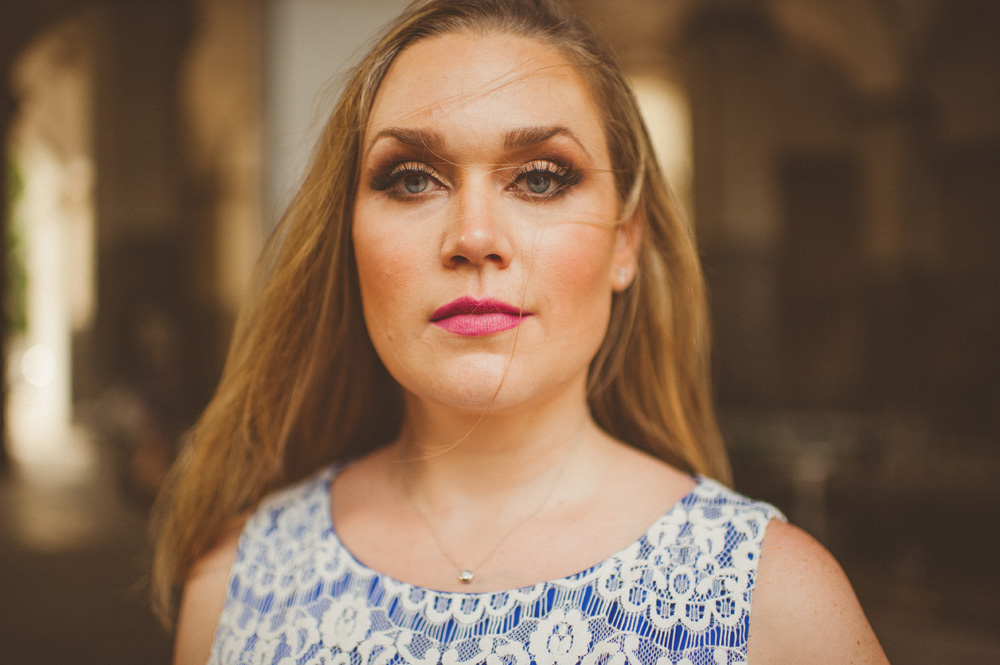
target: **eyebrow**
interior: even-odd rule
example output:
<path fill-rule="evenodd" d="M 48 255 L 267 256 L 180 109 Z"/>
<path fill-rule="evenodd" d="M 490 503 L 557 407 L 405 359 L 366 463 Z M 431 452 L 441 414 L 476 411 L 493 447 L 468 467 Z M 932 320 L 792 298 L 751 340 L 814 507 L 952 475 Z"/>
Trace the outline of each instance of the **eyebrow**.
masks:
<path fill-rule="evenodd" d="M 405 145 L 435 152 L 440 151 L 445 142 L 442 134 L 434 130 L 412 129 L 391 127 L 379 131 L 368 144 L 365 153 L 369 152 L 376 143 L 384 138 L 392 138 Z"/>
<path fill-rule="evenodd" d="M 502 143 L 504 151 L 510 152 L 541 144 L 556 136 L 565 136 L 573 141 L 590 157 L 589 152 L 573 131 L 564 126 L 530 126 L 510 130 L 504 134 Z M 369 153 L 377 142 L 386 138 L 391 138 L 405 145 L 436 153 L 441 151 L 446 143 L 443 134 L 435 130 L 390 127 L 380 130 L 370 141 L 365 151 Z"/>
<path fill-rule="evenodd" d="M 589 153 L 575 134 L 568 128 L 563 126 L 537 127 L 523 127 L 509 131 L 504 135 L 503 146 L 505 151 L 514 151 L 543 143 L 556 136 L 565 136 L 573 141 L 589 156 Z"/>

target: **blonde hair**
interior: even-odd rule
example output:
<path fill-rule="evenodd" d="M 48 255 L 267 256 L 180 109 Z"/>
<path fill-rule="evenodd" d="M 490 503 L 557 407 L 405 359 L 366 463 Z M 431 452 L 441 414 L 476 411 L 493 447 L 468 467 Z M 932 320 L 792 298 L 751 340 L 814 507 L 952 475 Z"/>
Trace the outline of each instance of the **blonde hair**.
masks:
<path fill-rule="evenodd" d="M 306 179 L 265 249 L 259 268 L 258 292 L 241 314 L 219 388 L 197 424 L 160 497 L 155 522 L 158 532 L 152 581 L 155 606 L 168 625 L 173 615 L 178 587 L 230 519 L 253 507 L 264 495 L 333 462 L 360 456 L 392 440 L 402 420 L 402 392 L 376 355 L 364 325 L 351 237 L 351 221 L 358 178 L 361 141 L 376 92 L 394 58 L 414 41 L 452 32 L 510 33 L 551 43 L 577 67 L 605 115 L 603 123 L 625 215 L 635 220 L 641 237 L 636 280 L 613 299 L 610 327 L 590 369 L 588 400 L 595 421 L 612 435 L 679 468 L 729 481 L 729 467 L 712 412 L 708 367 L 709 351 L 705 289 L 691 231 L 678 215 L 656 163 L 636 102 L 618 64 L 586 24 L 570 16 L 557 0 L 417 0 L 393 23 L 352 73 L 319 142 Z"/>

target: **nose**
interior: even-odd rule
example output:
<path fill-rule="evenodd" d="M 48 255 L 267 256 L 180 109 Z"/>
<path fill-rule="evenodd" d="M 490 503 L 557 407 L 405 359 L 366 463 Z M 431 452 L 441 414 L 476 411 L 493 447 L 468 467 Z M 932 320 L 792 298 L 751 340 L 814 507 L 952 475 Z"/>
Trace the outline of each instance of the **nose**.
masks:
<path fill-rule="evenodd" d="M 513 247 L 509 231 L 505 223 L 499 192 L 493 192 L 487 178 L 469 178 L 455 191 L 449 204 L 447 230 L 442 243 L 442 263 L 449 268 L 458 268 L 465 265 L 481 268 L 491 265 L 497 268 L 504 268 L 509 265 L 513 254 Z"/>

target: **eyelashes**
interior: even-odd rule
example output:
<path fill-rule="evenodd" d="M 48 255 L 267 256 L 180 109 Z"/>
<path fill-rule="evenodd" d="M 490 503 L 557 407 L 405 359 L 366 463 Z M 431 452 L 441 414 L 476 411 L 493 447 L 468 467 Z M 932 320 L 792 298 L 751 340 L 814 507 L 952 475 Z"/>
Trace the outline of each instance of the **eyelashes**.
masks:
<path fill-rule="evenodd" d="M 534 197 L 550 198 L 561 195 L 573 186 L 579 183 L 583 175 L 573 167 L 548 160 L 532 160 L 514 170 L 513 185 L 518 187 L 526 195 Z"/>
<path fill-rule="evenodd" d="M 440 186 L 442 178 L 435 170 L 425 163 L 414 161 L 407 161 L 394 164 L 390 164 L 377 170 L 371 178 L 370 189 L 377 191 L 385 191 L 391 194 L 396 193 L 421 194 L 432 181 Z"/>
<path fill-rule="evenodd" d="M 510 180 L 505 189 L 522 198 L 541 202 L 561 196 L 582 180 L 583 175 L 572 163 L 548 158 L 530 160 L 514 168 L 504 167 L 497 171 L 509 173 Z M 377 168 L 371 177 L 369 186 L 372 190 L 383 192 L 391 198 L 406 201 L 419 199 L 436 191 L 448 188 L 445 178 L 435 169 L 425 162 L 407 160 L 395 162 L 391 161 L 383 166 Z"/>

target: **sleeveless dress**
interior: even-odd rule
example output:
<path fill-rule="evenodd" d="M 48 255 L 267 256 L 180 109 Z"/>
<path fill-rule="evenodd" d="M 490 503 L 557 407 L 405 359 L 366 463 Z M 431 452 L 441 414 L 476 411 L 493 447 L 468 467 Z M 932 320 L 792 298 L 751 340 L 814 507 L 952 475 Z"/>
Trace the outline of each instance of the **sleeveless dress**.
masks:
<path fill-rule="evenodd" d="M 265 500 L 248 521 L 241 536 L 209 662 L 214 665 L 386 665 L 399 663 L 437 665 L 558 665 L 578 663 L 601 665 L 719 665 L 745 662 L 752 594 L 761 544 L 769 519 L 784 519 L 775 507 L 750 500 L 707 478 L 698 478 L 697 486 L 662 516 L 632 545 L 591 568 L 568 577 L 508 591 L 481 593 L 440 592 L 397 581 L 364 566 L 341 544 L 334 530 L 330 508 L 330 485 L 337 469 L 330 468 Z"/>

